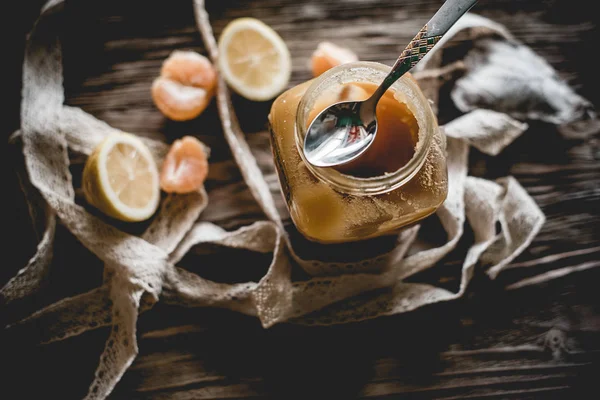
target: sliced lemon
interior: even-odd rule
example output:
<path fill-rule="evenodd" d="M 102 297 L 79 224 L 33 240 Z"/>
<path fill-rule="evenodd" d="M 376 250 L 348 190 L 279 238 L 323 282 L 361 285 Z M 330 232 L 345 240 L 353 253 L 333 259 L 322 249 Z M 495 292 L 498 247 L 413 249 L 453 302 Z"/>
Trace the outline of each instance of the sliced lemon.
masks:
<path fill-rule="evenodd" d="M 264 101 L 274 98 L 287 87 L 291 73 L 291 58 L 288 48 L 280 36 L 271 28 L 259 20 L 251 18 L 240 18 L 229 23 L 221 34 L 218 44 L 219 50 L 219 66 L 222 76 L 231 87 L 242 96 L 255 101 Z"/>
<path fill-rule="evenodd" d="M 140 139 L 133 135 L 124 133 L 110 135 L 101 143 L 97 146 L 86 162 L 83 173 L 82 184 L 86 200 L 104 213 L 119 220 L 134 222 L 146 220 L 156 211 L 160 199 L 159 176 L 156 163 L 147 147 Z"/>

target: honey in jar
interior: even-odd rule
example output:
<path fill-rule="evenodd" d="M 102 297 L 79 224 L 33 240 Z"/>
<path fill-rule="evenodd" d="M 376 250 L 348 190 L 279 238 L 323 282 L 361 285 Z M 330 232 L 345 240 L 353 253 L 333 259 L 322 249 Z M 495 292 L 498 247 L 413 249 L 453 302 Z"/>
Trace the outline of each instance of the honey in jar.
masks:
<path fill-rule="evenodd" d="M 379 63 L 358 62 L 339 66 L 328 71 L 314 80 L 298 85 L 279 96 L 274 103 L 269 116 L 273 151 L 280 182 L 292 220 L 299 231 L 308 239 L 323 243 L 336 243 L 361 240 L 395 232 L 432 214 L 446 198 L 448 185 L 447 180 L 445 140 L 429 104 L 414 80 L 407 74 L 392 85 L 379 102 L 377 108 L 378 131 L 375 140 L 366 152 L 352 162 L 336 168 L 323 168 L 314 166 L 305 161 L 302 151 L 306 130 L 316 115 L 330 105 L 340 101 L 363 100 L 369 97 L 391 69 Z"/>

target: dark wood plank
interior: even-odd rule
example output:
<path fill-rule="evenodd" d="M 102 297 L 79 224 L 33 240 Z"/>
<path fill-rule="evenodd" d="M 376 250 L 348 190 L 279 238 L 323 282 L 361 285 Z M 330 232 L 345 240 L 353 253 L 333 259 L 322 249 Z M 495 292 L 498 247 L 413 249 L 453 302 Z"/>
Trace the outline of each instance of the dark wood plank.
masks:
<path fill-rule="evenodd" d="M 597 262 L 600 255 L 600 162 L 600 125 L 592 124 L 560 130 L 546 124 L 532 123 L 529 131 L 494 159 L 472 151 L 472 174 L 492 178 L 513 174 L 542 207 L 549 220 L 532 245 L 493 283 L 479 273 L 466 299 L 432 307 L 410 314 L 343 326 L 317 328 L 283 325 L 264 331 L 255 319 L 220 310 L 188 310 L 160 305 L 140 318 L 139 326 L 140 355 L 114 391 L 112 399 L 330 398 L 502 398 L 529 399 L 598 398 L 594 378 L 600 362 L 600 308 L 597 296 L 598 268 L 547 283 L 510 290 L 503 289 L 525 278 L 547 271 Z M 173 49 L 188 48 L 204 51 L 193 21 L 191 2 L 89 1 L 69 0 L 66 8 L 64 42 L 67 101 L 121 129 L 170 141 L 185 134 L 195 134 L 212 148 L 209 188 L 211 204 L 202 217 L 230 229 L 264 218 L 242 181 L 221 133 L 213 104 L 199 119 L 181 124 L 165 120 L 153 105 L 148 91 L 162 61 Z M 362 59 L 389 63 L 443 1 L 383 0 L 356 1 L 224 0 L 208 2 L 216 34 L 234 17 L 257 16 L 276 29 L 288 43 L 293 59 L 292 85 L 309 78 L 308 58 L 318 42 L 327 39 L 354 49 Z M 580 0 L 499 0 L 478 4 L 476 11 L 506 25 L 517 37 L 547 59 L 580 93 L 599 105 L 599 59 L 594 57 L 599 24 L 592 11 L 593 3 Z M 32 398 L 50 394 L 65 399 L 82 398 L 93 375 L 107 330 L 99 330 L 57 344 L 35 347 L 21 343 L 2 343 L 3 393 L 19 393 L 6 398 Z M 89 289 L 99 282 L 102 267 L 65 232 L 59 229 L 58 260 L 50 289 L 32 302 L 39 305 Z M 270 102 L 254 103 L 235 97 L 234 102 L 261 167 L 275 183 L 265 127 Z M 4 282 L 21 267 L 34 248 L 30 231 L 17 230 L 17 240 L 29 244 L 13 251 L 17 261 L 6 266 L 0 278 Z M 443 271 L 447 287 L 455 287 L 461 254 L 459 250 L 434 272 Z M 219 276 L 219 259 L 205 258 L 199 273 L 212 278 Z M 7 220 L 25 226 L 24 206 Z M 248 255 L 234 253 L 226 262 L 237 263 Z M 274 185 L 280 211 L 285 215 L 285 207 Z M 23 199 L 17 195 L 14 203 L 22 205 Z M 254 259 L 261 266 L 267 259 Z"/>

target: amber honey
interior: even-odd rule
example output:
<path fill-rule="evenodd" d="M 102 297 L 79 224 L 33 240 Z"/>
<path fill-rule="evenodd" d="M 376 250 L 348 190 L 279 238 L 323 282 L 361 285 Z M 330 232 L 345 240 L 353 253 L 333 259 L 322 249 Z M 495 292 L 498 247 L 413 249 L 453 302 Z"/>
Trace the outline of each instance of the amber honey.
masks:
<path fill-rule="evenodd" d="M 394 232 L 433 213 L 445 199 L 447 194 L 447 180 L 445 142 L 429 104 L 412 78 L 404 77 L 388 90 L 377 106 L 378 134 L 372 146 L 358 159 L 336 170 L 332 168 L 318 168 L 306 163 L 300 153 L 306 128 L 321 110 L 338 101 L 367 99 L 390 68 L 374 63 L 355 63 L 334 68 L 313 81 L 304 83 L 289 90 L 276 99 L 269 115 L 273 150 L 282 189 L 293 221 L 300 232 L 309 239 L 324 243 L 333 243 L 360 240 Z"/>

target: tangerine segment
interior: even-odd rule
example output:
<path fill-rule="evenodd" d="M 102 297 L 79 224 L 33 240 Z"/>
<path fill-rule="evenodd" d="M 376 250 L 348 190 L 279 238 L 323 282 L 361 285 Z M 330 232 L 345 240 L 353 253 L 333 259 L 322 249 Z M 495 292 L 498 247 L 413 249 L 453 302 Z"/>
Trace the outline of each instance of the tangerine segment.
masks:
<path fill-rule="evenodd" d="M 187 86 L 191 86 L 203 89 L 210 93 L 215 86 L 217 77 L 215 69 L 209 60 L 202 55 L 192 51 L 183 51 L 175 50 L 164 62 L 161 71 L 161 77 L 168 78 Z"/>
<path fill-rule="evenodd" d="M 311 65 L 313 76 L 316 77 L 334 67 L 339 65 L 358 61 L 357 55 L 349 49 L 338 46 L 330 42 L 320 42 L 311 59 Z"/>
<path fill-rule="evenodd" d="M 163 164 L 160 179 L 160 186 L 165 192 L 172 193 L 189 193 L 198 190 L 204 182 L 208 173 L 208 165 L 207 156 L 203 146 L 199 140 L 194 137 L 186 136 L 181 139 L 175 141 L 172 145 L 167 155 Z"/>
<path fill-rule="evenodd" d="M 169 118 L 176 121 L 184 121 L 192 119 L 201 114 L 210 102 L 212 95 L 202 88 L 191 86 L 187 86 L 177 81 L 168 78 L 160 77 L 154 80 L 152 87 L 152 96 L 155 104 L 164 115 Z"/>
<path fill-rule="evenodd" d="M 155 79 L 152 86 L 152 96 L 155 104 L 164 115 L 173 120 L 182 121 L 193 119 L 203 112 L 208 105 L 214 93 L 217 77 L 215 69 L 207 58 L 193 51 L 175 51 L 164 61 L 161 71 L 161 76 Z"/>

